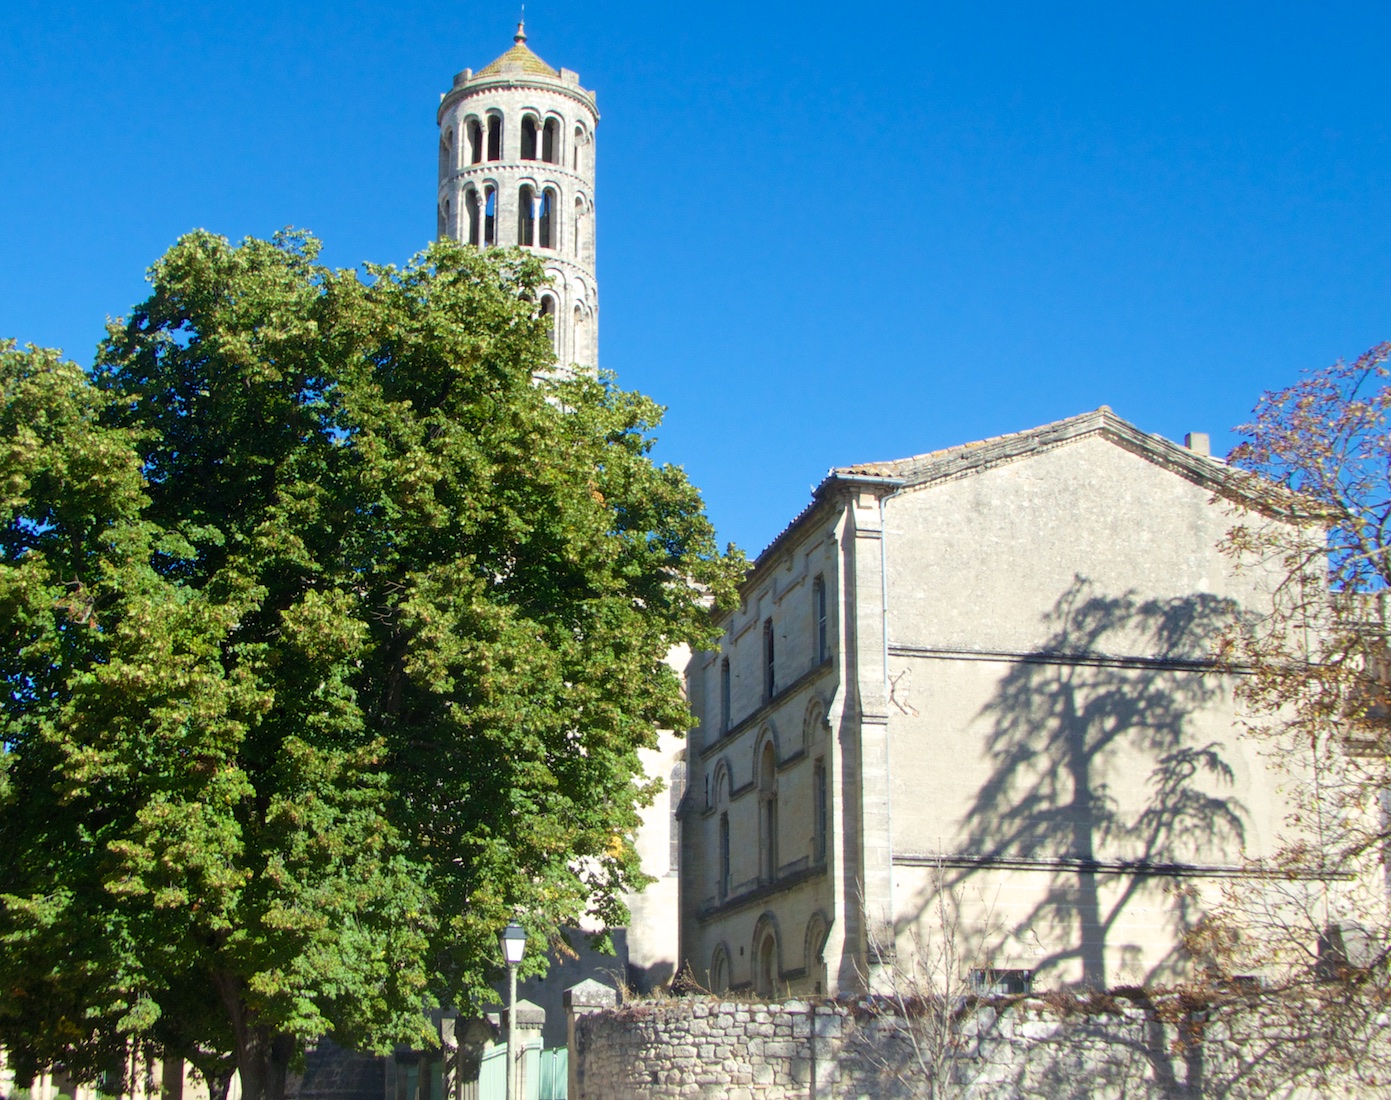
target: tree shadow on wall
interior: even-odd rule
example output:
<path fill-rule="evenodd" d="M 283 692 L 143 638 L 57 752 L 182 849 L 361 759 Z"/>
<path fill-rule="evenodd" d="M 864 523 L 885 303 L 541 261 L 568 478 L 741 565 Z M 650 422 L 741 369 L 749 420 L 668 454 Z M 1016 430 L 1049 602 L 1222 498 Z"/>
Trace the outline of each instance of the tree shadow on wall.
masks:
<path fill-rule="evenodd" d="M 956 893 L 974 876 L 1013 867 L 1049 875 L 1046 893 L 1026 914 L 1008 919 L 1007 932 L 1044 949 L 1037 968 L 1079 970 L 1083 987 L 1107 988 L 1107 953 L 1118 922 L 1131 904 L 1158 881 L 1178 886 L 1181 867 L 1195 863 L 1232 862 L 1244 839 L 1244 808 L 1229 792 L 1234 777 L 1221 741 L 1203 741 L 1193 735 L 1191 717 L 1221 697 L 1224 688 L 1209 659 L 1211 642 L 1238 612 L 1233 601 L 1204 594 L 1162 600 L 1104 594 L 1079 575 L 1044 618 L 1049 636 L 1034 656 L 1015 664 L 979 716 L 990 724 L 985 748 L 993 770 L 962 821 L 965 845 L 935 887 Z M 1189 890 L 1168 889 L 1168 934 L 1174 944 L 1195 916 Z M 1162 962 L 1130 980 L 1153 981 L 1177 961 L 1175 947 Z M 1052 929 L 1046 937 L 1033 935 L 1038 928 Z"/>

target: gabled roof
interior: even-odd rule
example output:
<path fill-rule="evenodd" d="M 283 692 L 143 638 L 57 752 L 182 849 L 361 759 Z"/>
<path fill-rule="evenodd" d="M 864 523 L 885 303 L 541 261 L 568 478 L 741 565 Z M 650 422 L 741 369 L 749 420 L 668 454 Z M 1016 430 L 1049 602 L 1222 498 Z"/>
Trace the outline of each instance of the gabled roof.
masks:
<path fill-rule="evenodd" d="M 960 477 L 1023 458 L 1093 435 L 1103 437 L 1123 448 L 1224 497 L 1264 510 L 1271 508 L 1270 486 L 1263 486 L 1264 493 L 1251 491 L 1256 488 L 1252 475 L 1162 437 L 1146 433 L 1114 413 L 1109 406 L 1023 431 L 975 441 L 897 460 L 864 463 L 832 468 L 814 492 L 813 499 L 754 560 L 755 570 L 777 553 L 801 524 L 840 485 L 870 482 L 895 492 Z"/>
<path fill-rule="evenodd" d="M 1157 435 L 1146 433 L 1117 415 L 1106 405 L 1096 410 L 1033 428 L 891 461 L 863 463 L 831 469 L 830 479 L 860 480 L 868 478 L 893 480 L 906 488 L 950 478 L 1014 460 L 1092 435 L 1102 436 L 1121 447 L 1219 493 L 1245 497 L 1236 484 L 1242 476 L 1230 470 L 1222 460 L 1199 453 Z"/>
<path fill-rule="evenodd" d="M 558 79 L 560 74 L 526 46 L 526 35 L 524 31 L 524 24 L 519 22 L 513 46 L 492 62 L 474 74 L 474 79 L 504 74 L 510 71 L 528 75 L 543 76 Z"/>

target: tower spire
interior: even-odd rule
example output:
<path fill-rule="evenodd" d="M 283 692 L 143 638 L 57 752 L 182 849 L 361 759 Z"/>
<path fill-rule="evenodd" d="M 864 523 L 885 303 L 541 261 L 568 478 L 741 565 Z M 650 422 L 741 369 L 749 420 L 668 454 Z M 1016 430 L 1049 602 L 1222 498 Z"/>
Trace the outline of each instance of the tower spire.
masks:
<path fill-rule="evenodd" d="M 514 38 L 514 42 L 518 44 L 525 44 L 527 37 L 524 28 L 525 5 L 521 5 L 521 13 Z"/>

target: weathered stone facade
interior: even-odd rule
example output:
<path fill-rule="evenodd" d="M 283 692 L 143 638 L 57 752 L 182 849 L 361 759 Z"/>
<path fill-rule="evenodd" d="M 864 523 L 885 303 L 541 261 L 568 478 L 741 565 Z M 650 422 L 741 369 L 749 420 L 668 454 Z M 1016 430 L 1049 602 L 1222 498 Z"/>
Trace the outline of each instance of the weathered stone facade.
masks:
<path fill-rule="evenodd" d="M 1268 609 L 1271 575 L 1235 569 L 1218 547 L 1244 501 L 1239 478 L 1204 451 L 1145 434 L 1105 408 L 1040 428 L 902 460 L 833 470 L 807 507 L 758 559 L 716 651 L 695 655 L 687 675 L 698 726 L 689 734 L 690 780 L 683 809 L 682 956 L 701 985 L 769 996 L 887 988 L 904 971 L 941 970 L 948 954 L 958 982 L 1004 974 L 1011 981 L 1090 988 L 1172 982 L 1186 973 L 1182 939 L 1211 897 L 1275 849 L 1287 809 L 1265 758 L 1241 732 L 1231 670 L 1213 661 L 1214 641 L 1236 618 Z"/>

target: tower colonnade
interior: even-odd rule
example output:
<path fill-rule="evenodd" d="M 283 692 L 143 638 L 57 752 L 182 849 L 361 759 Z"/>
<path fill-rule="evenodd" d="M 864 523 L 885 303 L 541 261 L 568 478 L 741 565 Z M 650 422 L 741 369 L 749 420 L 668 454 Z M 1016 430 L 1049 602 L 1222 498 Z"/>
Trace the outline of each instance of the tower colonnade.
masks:
<path fill-rule="evenodd" d="M 577 72 L 553 69 L 526 46 L 524 27 L 519 24 L 512 48 L 478 72 L 466 69 L 455 76 L 451 90 L 442 96 L 437 116 L 440 132 L 436 233 L 479 247 L 522 246 L 543 259 L 551 284 L 544 293 L 538 309 L 550 318 L 559 364 L 597 369 L 598 296 L 595 275 L 595 132 L 598 116 L 594 93 L 581 88 Z"/>

